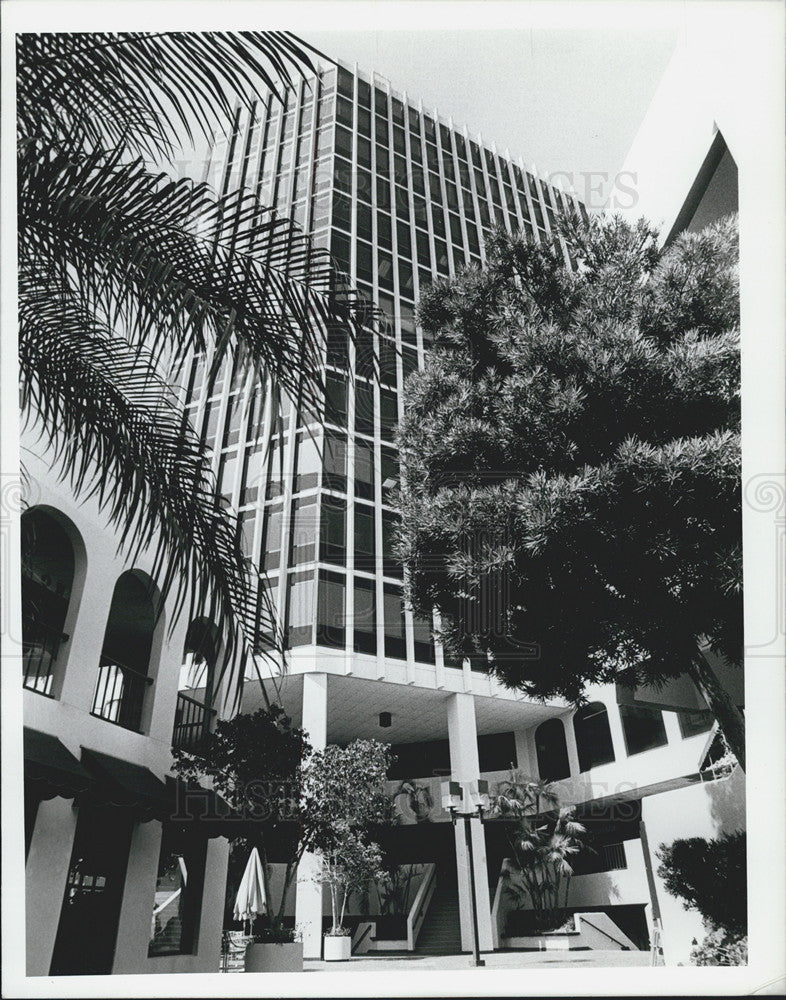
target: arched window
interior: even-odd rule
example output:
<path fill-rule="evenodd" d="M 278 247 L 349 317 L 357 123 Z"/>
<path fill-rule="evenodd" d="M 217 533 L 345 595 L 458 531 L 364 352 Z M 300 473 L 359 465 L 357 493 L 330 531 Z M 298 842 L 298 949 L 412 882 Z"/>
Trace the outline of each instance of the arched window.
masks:
<path fill-rule="evenodd" d="M 539 777 L 544 780 L 553 781 L 558 781 L 570 776 L 570 771 L 564 727 L 560 719 L 554 718 L 546 721 L 536 728 L 535 739 Z"/>
<path fill-rule="evenodd" d="M 23 512 L 21 520 L 22 558 L 22 582 L 23 682 L 25 688 L 51 696 L 55 663 L 62 646 L 69 639 L 64 630 L 74 581 L 75 561 L 74 549 L 66 531 L 56 519 L 39 507 Z"/>
<path fill-rule="evenodd" d="M 615 758 L 606 708 L 600 701 L 580 707 L 573 717 L 574 731 L 578 755 L 580 772 L 584 772 L 601 765 L 613 762 Z"/>
<path fill-rule="evenodd" d="M 173 747 L 184 748 L 192 745 L 200 739 L 209 728 L 210 717 L 216 713 L 212 707 L 214 675 L 218 654 L 218 629 L 208 618 L 200 617 L 191 622 L 186 637 L 181 668 L 173 734 Z"/>
<path fill-rule="evenodd" d="M 120 576 L 115 586 L 105 633 L 92 714 L 132 730 L 140 730 L 145 689 L 153 681 L 148 675 L 156 619 L 152 584 L 146 577 L 134 571 L 127 571 Z"/>

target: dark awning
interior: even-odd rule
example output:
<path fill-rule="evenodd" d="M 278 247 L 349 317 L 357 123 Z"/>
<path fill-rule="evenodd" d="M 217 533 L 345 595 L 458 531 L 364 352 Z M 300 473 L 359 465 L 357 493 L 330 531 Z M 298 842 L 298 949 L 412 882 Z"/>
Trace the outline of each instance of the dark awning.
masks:
<path fill-rule="evenodd" d="M 164 784 L 147 768 L 82 746 L 82 762 L 94 778 L 93 786 L 88 793 L 90 800 L 100 804 L 128 809 L 141 823 L 154 819 L 165 820 L 170 812 L 170 797 Z"/>
<path fill-rule="evenodd" d="M 92 782 L 91 776 L 76 757 L 72 754 L 56 736 L 24 726 L 23 733 L 24 765 L 24 777 L 31 791 L 43 801 L 59 796 L 66 798 L 73 798 L 80 794 L 87 792 Z"/>
<path fill-rule="evenodd" d="M 171 806 L 168 821 L 181 827 L 210 838 L 224 836 L 230 839 L 239 836 L 248 835 L 247 824 L 219 794 L 193 781 L 187 782 L 181 779 L 167 776 L 166 780 Z"/>

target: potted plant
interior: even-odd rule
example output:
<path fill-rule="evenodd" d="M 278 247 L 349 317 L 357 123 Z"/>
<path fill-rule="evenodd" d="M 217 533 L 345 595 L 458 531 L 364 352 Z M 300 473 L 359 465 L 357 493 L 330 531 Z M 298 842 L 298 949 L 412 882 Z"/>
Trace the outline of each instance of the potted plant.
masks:
<path fill-rule="evenodd" d="M 303 811 L 312 832 L 314 848 L 323 861 L 317 879 L 330 888 L 332 924 L 324 939 L 324 960 L 347 960 L 351 954 L 351 931 L 344 926 L 347 902 L 354 892 L 362 891 L 371 880 L 378 881 L 384 877 L 380 847 L 369 838 L 372 825 L 390 820 L 391 804 L 385 792 L 385 781 L 390 762 L 390 747 L 373 740 L 357 740 L 345 747 L 330 746 L 312 755 L 305 770 Z"/>
<path fill-rule="evenodd" d="M 568 897 L 573 868 L 570 861 L 581 852 L 589 849 L 583 840 L 587 829 L 575 819 L 573 808 L 560 807 L 558 797 L 547 781 L 523 781 L 516 772 L 512 772 L 510 778 L 499 784 L 493 805 L 496 814 L 511 821 L 507 837 L 513 854 L 512 865 L 504 871 L 508 892 L 520 904 L 526 904 L 527 922 L 534 936 L 570 929 L 573 923 L 568 908 Z"/>
<path fill-rule="evenodd" d="M 293 928 L 277 925 L 264 927 L 252 935 L 254 940 L 246 946 L 245 957 L 245 972 L 287 972 L 303 970 L 303 947 Z"/>
<path fill-rule="evenodd" d="M 330 891 L 332 923 L 330 930 L 324 935 L 324 960 L 329 961 L 350 959 L 352 930 L 344 925 L 347 901 L 354 892 L 361 891 L 373 880 L 377 881 L 383 877 L 381 850 L 377 844 L 366 839 L 362 832 L 353 829 L 347 824 L 336 830 L 331 844 L 321 849 L 322 865 L 318 878 L 321 882 L 328 885 Z"/>
<path fill-rule="evenodd" d="M 281 707 L 274 705 L 251 714 L 239 714 L 230 720 L 218 722 L 214 731 L 186 749 L 175 750 L 173 770 L 187 781 L 207 777 L 243 820 L 246 836 L 233 838 L 231 845 L 224 927 L 231 928 L 239 926 L 233 915 L 235 897 L 247 859 L 255 847 L 261 859 L 261 878 L 266 906 L 263 921 L 248 949 L 246 971 L 279 971 L 287 971 L 294 966 L 302 969 L 302 941 L 294 940 L 292 930 L 284 925 L 285 908 L 300 860 L 305 852 L 312 849 L 314 829 L 301 809 L 304 772 L 311 750 L 303 730 L 295 728 Z M 286 867 L 279 897 L 272 900 L 266 847 L 268 838 L 273 838 L 287 850 Z"/>

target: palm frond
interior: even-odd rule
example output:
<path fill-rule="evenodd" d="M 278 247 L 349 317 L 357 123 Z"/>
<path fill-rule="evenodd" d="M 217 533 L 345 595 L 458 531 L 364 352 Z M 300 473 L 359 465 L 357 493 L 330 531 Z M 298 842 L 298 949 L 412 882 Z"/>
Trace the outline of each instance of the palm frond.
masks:
<path fill-rule="evenodd" d="M 285 391 L 316 401 L 322 392 L 321 364 L 329 326 L 343 322 L 351 335 L 354 329 L 354 300 L 334 296 L 331 259 L 290 222 L 261 207 L 254 193 L 240 190 L 218 198 L 207 185 L 150 174 L 142 162 L 124 163 L 116 152 L 93 151 L 78 157 L 28 144 L 20 150 L 19 219 L 20 253 L 39 268 L 45 264 L 59 273 L 78 276 L 73 285 L 85 310 L 93 311 L 158 357 L 166 353 L 175 364 L 212 345 L 215 371 L 228 354 L 241 352 L 249 365 L 274 377 Z"/>
<path fill-rule="evenodd" d="M 191 617 L 200 612 L 214 619 L 225 636 L 226 663 L 240 653 L 244 637 L 253 636 L 256 608 L 235 521 L 217 501 L 218 491 L 209 460 L 169 385 L 156 374 L 150 358 L 141 365 L 138 348 L 122 347 L 116 336 L 81 307 L 67 287 L 56 286 L 24 267 L 20 272 L 20 359 L 23 409 L 37 425 L 77 496 L 93 496 L 118 530 L 119 545 L 132 563 L 141 550 L 152 544 L 154 557 L 153 575 L 163 594 L 175 593 L 175 617 L 188 598 Z"/>
<path fill-rule="evenodd" d="M 138 33 L 33 33 L 17 36 L 18 126 L 20 134 L 59 141 L 77 132 L 94 145 L 120 146 L 149 157 L 167 153 L 179 143 L 181 131 L 192 140 L 197 132 L 208 137 L 230 119 L 235 101 L 249 105 L 261 93 L 269 91 L 279 100 L 292 85 L 292 76 L 310 74 L 315 69 L 307 45 L 288 32 L 184 32 Z"/>

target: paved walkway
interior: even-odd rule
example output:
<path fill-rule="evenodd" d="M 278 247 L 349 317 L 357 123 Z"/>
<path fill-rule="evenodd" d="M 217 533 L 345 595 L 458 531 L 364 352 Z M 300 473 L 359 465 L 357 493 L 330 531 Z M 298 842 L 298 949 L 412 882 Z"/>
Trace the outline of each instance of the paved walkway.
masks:
<path fill-rule="evenodd" d="M 540 967 L 547 968 L 603 967 L 641 967 L 650 965 L 650 951 L 595 951 L 494 952 L 482 955 L 487 969 L 499 969 Z M 352 972 L 358 971 L 397 972 L 428 970 L 462 970 L 474 965 L 471 954 L 448 955 L 444 956 L 407 954 L 394 956 L 386 955 L 375 956 L 367 955 L 354 957 L 345 962 L 327 962 L 315 960 L 304 960 L 304 971 L 329 971 Z"/>

